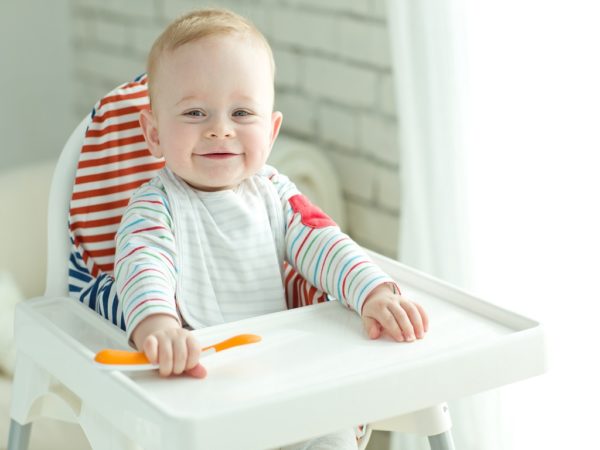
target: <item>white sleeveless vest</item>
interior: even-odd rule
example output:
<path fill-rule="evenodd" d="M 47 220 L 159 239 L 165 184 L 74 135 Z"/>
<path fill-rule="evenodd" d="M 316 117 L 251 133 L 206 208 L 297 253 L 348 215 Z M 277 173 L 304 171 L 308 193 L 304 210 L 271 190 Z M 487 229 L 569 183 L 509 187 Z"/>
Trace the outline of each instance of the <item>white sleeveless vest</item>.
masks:
<path fill-rule="evenodd" d="M 183 320 L 193 328 L 200 328 L 287 309 L 283 283 L 283 261 L 285 253 L 284 220 L 281 201 L 273 184 L 264 176 L 256 175 L 242 182 L 237 189 L 212 192 L 199 191 L 191 187 L 165 167 L 159 174 L 169 199 L 177 252 L 176 263 L 177 275 L 176 298 Z"/>

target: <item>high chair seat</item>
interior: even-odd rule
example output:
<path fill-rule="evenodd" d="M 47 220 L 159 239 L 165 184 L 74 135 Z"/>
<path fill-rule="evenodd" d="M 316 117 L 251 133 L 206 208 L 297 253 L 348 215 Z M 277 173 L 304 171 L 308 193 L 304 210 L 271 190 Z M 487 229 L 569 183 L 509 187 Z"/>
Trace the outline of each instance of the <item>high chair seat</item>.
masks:
<path fill-rule="evenodd" d="M 410 431 L 428 435 L 433 449 L 451 449 L 450 420 L 443 401 L 478 392 L 544 372 L 543 330 L 536 322 L 494 306 L 382 256 L 369 252 L 373 260 L 402 286 L 404 293 L 423 304 L 432 318 L 432 328 L 426 339 L 409 345 L 368 339 L 361 330 L 360 318 L 336 302 L 320 304 L 326 297 L 289 270 L 286 278 L 288 307 L 315 305 L 195 331 L 203 345 L 239 333 L 261 334 L 263 342 L 216 355 L 205 360 L 210 376 L 202 381 L 187 378 L 159 379 L 157 372 L 127 373 L 100 370 L 92 361 L 94 353 L 104 347 L 128 348 L 111 272 L 114 253 L 112 239 L 129 194 L 163 165 L 160 161 L 149 159 L 133 119 L 147 104 L 143 77 L 120 88 L 97 104 L 92 115 L 81 122 L 64 147 L 54 174 L 49 204 L 47 281 L 45 296 L 17 305 L 15 342 L 18 356 L 14 379 L 9 450 L 26 449 L 31 422 L 40 416 L 79 421 L 94 449 L 158 448 L 197 449 L 241 448 L 248 449 L 272 448 L 361 423 L 372 423 L 382 429 Z M 108 117 L 117 122 L 100 124 Z"/>

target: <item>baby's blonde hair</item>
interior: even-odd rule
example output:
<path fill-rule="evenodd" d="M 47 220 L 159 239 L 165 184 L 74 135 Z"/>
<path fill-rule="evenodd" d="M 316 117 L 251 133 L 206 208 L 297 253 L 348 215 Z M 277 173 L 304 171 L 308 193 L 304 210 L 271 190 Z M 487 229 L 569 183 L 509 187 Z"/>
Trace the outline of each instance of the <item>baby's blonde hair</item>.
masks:
<path fill-rule="evenodd" d="M 236 34 L 253 37 L 265 48 L 270 61 L 273 77 L 275 72 L 275 65 L 272 50 L 264 35 L 259 31 L 253 23 L 241 16 L 226 9 L 203 9 L 190 12 L 180 17 L 171 23 L 154 42 L 147 59 L 148 86 L 150 98 L 152 99 L 152 82 L 153 76 L 156 72 L 159 61 L 164 52 L 172 51 L 185 44 L 207 37 L 215 35 L 225 35 Z"/>

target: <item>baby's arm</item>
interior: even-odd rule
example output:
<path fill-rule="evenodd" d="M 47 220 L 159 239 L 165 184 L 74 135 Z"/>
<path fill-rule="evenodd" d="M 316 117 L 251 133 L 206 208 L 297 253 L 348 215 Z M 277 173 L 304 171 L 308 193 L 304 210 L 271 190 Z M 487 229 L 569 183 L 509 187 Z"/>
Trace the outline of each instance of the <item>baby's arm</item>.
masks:
<path fill-rule="evenodd" d="M 130 340 L 139 350 L 143 350 L 150 361 L 159 364 L 159 371 L 162 376 L 186 372 L 193 376 L 202 377 L 207 373 L 198 363 L 200 351 L 189 330 L 182 328 L 175 301 L 176 267 L 175 269 L 176 250 L 168 199 L 157 182 L 152 182 L 135 192 L 123 216 L 116 238 L 115 275 L 118 296 L 122 303 L 127 334 Z"/>
<path fill-rule="evenodd" d="M 285 176 L 276 174 L 272 179 L 280 195 L 286 218 L 286 257 L 289 263 L 310 283 L 359 313 L 362 317 L 366 331 L 371 338 L 376 339 L 384 332 L 399 341 L 410 341 L 422 338 L 428 327 L 428 316 L 420 305 L 401 296 L 394 281 L 378 267 L 350 237 L 341 232 L 334 222 L 319 209 L 310 203 Z"/>

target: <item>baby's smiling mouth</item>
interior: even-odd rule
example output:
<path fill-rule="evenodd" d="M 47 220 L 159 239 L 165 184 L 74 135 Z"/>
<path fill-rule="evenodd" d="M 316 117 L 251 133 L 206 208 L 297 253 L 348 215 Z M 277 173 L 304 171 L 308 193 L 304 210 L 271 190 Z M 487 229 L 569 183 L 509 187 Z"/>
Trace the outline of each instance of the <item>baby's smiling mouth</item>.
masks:
<path fill-rule="evenodd" d="M 205 158 L 212 159 L 225 159 L 232 158 L 238 156 L 239 156 L 239 154 L 231 152 L 223 151 L 214 151 L 216 152 L 199 153 L 195 153 L 192 155 Z"/>
<path fill-rule="evenodd" d="M 238 156 L 237 154 L 229 153 L 212 153 L 208 154 L 202 155 L 203 157 L 211 159 L 226 159 Z"/>

